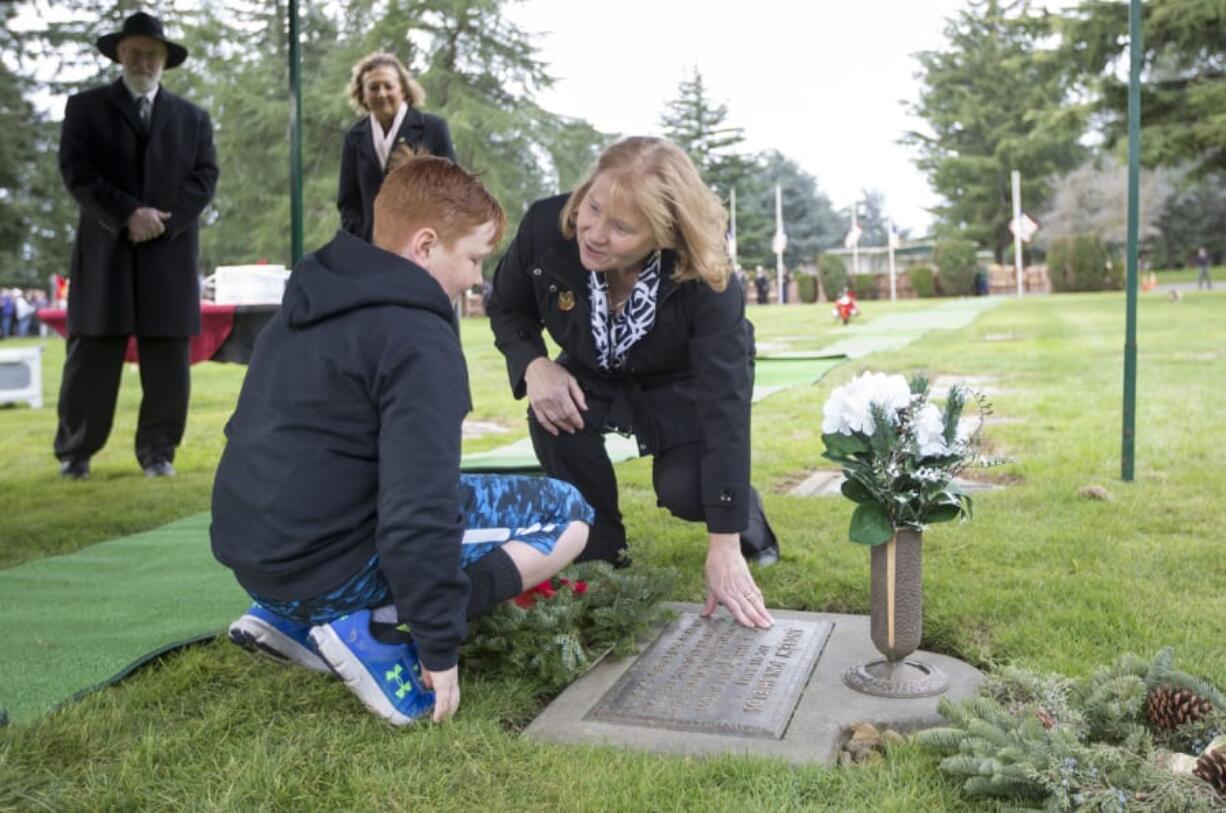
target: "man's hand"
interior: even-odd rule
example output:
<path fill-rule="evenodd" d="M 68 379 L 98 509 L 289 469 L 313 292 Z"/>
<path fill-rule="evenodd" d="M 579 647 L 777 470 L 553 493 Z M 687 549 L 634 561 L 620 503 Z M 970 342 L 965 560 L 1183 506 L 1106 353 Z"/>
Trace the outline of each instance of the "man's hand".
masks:
<path fill-rule="evenodd" d="M 714 612 L 718 604 L 724 605 L 739 624 L 747 627 L 768 628 L 773 625 L 773 619 L 766 609 L 763 595 L 757 586 L 741 553 L 739 534 L 713 534 L 709 535 L 709 549 L 705 566 L 707 600 L 701 615 L 707 618 Z"/>
<path fill-rule="evenodd" d="M 576 378 L 563 367 L 545 357 L 540 357 L 531 362 L 525 370 L 525 381 L 528 398 L 537 421 L 553 436 L 558 436 L 560 430 L 571 434 L 582 429 L 584 422 L 581 412 L 587 410 L 585 395 Z"/>
<path fill-rule="evenodd" d="M 166 230 L 165 222 L 171 218 L 171 213 L 162 211 L 152 207 L 141 206 L 134 210 L 127 219 L 126 225 L 130 241 L 134 244 L 145 242 L 161 236 Z"/>
<path fill-rule="evenodd" d="M 432 720 L 436 723 L 440 723 L 450 719 L 458 708 L 460 701 L 460 691 L 458 683 L 458 665 L 447 670 L 435 672 L 422 667 L 422 682 L 425 687 L 434 691 L 435 695 L 435 702 Z"/>

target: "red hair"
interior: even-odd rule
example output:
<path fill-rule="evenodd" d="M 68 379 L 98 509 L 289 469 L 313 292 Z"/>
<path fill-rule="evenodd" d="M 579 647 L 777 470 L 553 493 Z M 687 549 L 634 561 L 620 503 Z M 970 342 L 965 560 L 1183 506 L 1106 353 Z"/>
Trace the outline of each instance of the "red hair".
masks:
<path fill-rule="evenodd" d="M 507 224 L 504 210 L 476 176 L 447 159 L 432 156 L 397 153 L 389 163 L 392 168 L 386 177 L 374 202 L 373 243 L 378 247 L 393 251 L 401 247 L 419 230 L 427 227 L 434 230 L 443 244 L 449 248 L 459 239 L 488 223 L 496 225 L 491 245 L 496 245 L 501 239 Z"/>

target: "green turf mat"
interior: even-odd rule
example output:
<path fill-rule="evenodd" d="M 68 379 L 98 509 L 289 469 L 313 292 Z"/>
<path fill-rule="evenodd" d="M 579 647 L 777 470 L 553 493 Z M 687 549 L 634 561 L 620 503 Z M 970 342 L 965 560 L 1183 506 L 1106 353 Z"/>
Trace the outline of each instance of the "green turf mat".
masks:
<path fill-rule="evenodd" d="M 759 401 L 767 395 L 786 387 L 811 385 L 819 380 L 830 370 L 848 360 L 843 356 L 799 354 L 795 356 L 782 356 L 760 357 L 756 360 L 754 382 L 754 402 Z"/>
<path fill-rule="evenodd" d="M 484 452 L 463 455 L 461 461 L 461 470 L 468 473 L 491 472 L 517 472 L 527 474 L 541 472 L 541 467 L 535 455 L 530 438 L 523 438 L 509 444 Z M 605 436 L 606 449 L 612 462 L 616 463 L 639 457 L 636 439 L 610 433 Z"/>
<path fill-rule="evenodd" d="M 846 327 L 845 337 L 822 349 L 825 354 L 841 354 L 853 359 L 862 357 L 871 353 L 902 348 L 931 330 L 942 329 L 958 329 L 966 326 L 982 313 L 997 307 L 1005 300 L 1000 297 L 977 297 L 952 300 L 924 310 L 886 315 L 865 323 L 854 322 Z"/>
<path fill-rule="evenodd" d="M 228 570 L 214 560 L 209 544 L 209 514 L 200 514 L 136 535 L 94 545 L 72 554 L 43 559 L 0 571 L 0 634 L 7 650 L 0 660 L 0 705 L 14 722 L 34 718 L 77 694 L 119 680 L 135 666 L 176 645 L 219 632 L 251 603 Z"/>

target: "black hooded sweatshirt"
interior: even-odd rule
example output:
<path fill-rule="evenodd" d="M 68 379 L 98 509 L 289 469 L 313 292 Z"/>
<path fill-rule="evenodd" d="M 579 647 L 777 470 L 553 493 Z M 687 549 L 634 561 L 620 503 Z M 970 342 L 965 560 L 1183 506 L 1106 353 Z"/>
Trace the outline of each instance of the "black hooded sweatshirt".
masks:
<path fill-rule="evenodd" d="M 329 244 L 302 259 L 289 278 L 281 309 L 259 336 L 235 412 L 226 427 L 227 444 L 214 480 L 211 536 L 214 556 L 229 567 L 246 590 L 273 600 L 307 599 L 336 588 L 358 572 L 376 553 L 392 590 L 400 621 L 409 624 L 423 664 L 434 672 L 455 666 L 465 634 L 469 583 L 460 565 L 462 524 L 459 489 L 462 420 L 471 407 L 467 371 L 448 297 L 423 268 L 341 231 Z"/>

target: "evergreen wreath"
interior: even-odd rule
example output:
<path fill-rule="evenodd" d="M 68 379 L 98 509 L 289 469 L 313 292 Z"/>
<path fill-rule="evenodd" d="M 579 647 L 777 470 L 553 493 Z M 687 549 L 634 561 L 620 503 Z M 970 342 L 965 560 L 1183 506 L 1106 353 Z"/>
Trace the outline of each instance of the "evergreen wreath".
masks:
<path fill-rule="evenodd" d="M 615 569 L 605 562 L 590 562 L 568 567 L 563 573 L 523 594 L 519 599 L 503 604 L 472 623 L 468 639 L 461 651 L 461 661 L 468 667 L 490 674 L 533 678 L 542 683 L 546 693 L 560 690 L 585 672 L 597 659 L 610 652 L 620 655 L 634 653 L 637 638 L 661 621 L 665 611 L 659 604 L 675 582 L 675 571 L 655 568 Z"/>
<path fill-rule="evenodd" d="M 1226 699 L 1213 684 L 1174 669 L 1172 649 L 1163 649 L 1151 661 L 1127 654 L 1080 681 L 1008 667 L 987 679 L 979 697 L 958 704 L 942 698 L 938 710 L 952 725 L 919 733 L 916 741 L 948 755 L 939 764 L 944 773 L 962 779 L 965 793 L 975 797 L 996 797 L 1017 801 L 1021 809 L 1107 811 L 1169 811 L 1175 813 L 1226 809 L 1226 736 Z"/>

